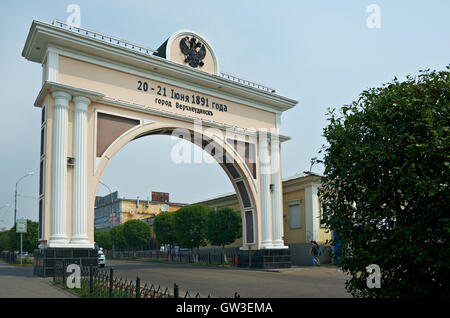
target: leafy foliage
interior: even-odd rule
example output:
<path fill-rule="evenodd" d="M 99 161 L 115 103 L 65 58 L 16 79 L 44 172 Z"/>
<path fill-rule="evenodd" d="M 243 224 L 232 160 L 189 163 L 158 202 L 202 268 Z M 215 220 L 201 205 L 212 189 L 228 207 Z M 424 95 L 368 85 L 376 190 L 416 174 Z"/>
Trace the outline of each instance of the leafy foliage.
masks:
<path fill-rule="evenodd" d="M 421 71 L 417 78 L 408 77 L 402 82 L 396 80 L 381 87 L 363 91 L 358 100 L 349 105 L 343 106 L 340 113 L 333 109 L 329 113 L 329 124 L 323 131 L 329 145 L 324 146 L 325 154 L 324 159 L 325 171 L 320 195 L 329 212 L 324 217 L 325 225 L 337 233 L 343 247 L 339 266 L 352 276 L 346 283 L 347 289 L 356 297 L 449 297 L 449 250 L 450 221 L 448 210 L 450 199 L 449 185 L 450 155 L 450 74 L 448 66 L 446 71 Z M 365 268 L 370 264 L 378 264 L 381 269 L 381 288 L 368 289 L 366 283 L 368 275 Z"/>
<path fill-rule="evenodd" d="M 111 231 L 109 230 L 105 230 L 103 231 L 96 231 L 94 234 L 94 239 L 97 244 L 101 247 L 107 250 L 113 249 L 112 248 Z"/>
<path fill-rule="evenodd" d="M 207 206 L 197 204 L 185 206 L 176 211 L 175 216 L 175 232 L 178 243 L 182 246 L 188 248 L 192 248 L 197 247 L 197 252 L 200 246 L 204 246 L 207 244 L 206 233 L 206 222 L 211 209 Z"/>
<path fill-rule="evenodd" d="M 242 236 L 242 223 L 240 211 L 236 211 L 230 208 L 223 208 L 218 210 L 212 210 L 209 214 L 207 221 L 207 238 L 209 242 L 213 245 L 220 246 L 222 247 L 222 252 L 226 263 L 227 259 L 224 250 L 225 245 L 232 243 L 237 239 Z"/>
<path fill-rule="evenodd" d="M 6 250 L 10 250 L 9 246 L 9 242 L 8 231 L 2 231 L 4 232 L 0 232 L 0 251 Z"/>
<path fill-rule="evenodd" d="M 173 244 L 176 242 L 175 227 L 175 217 L 173 212 L 162 212 L 157 215 L 154 222 L 154 230 L 157 240 L 162 244 Z"/>
<path fill-rule="evenodd" d="M 113 227 L 109 230 L 112 243 L 115 249 L 120 249 L 124 250 L 130 247 L 129 243 L 126 239 L 124 233 L 124 224 L 120 224 Z"/>
<path fill-rule="evenodd" d="M 151 238 L 151 229 L 150 225 L 143 221 L 139 220 L 129 220 L 123 224 L 123 233 L 124 237 L 128 244 L 128 247 L 135 248 L 142 247 L 148 244 Z"/>
<path fill-rule="evenodd" d="M 38 223 L 27 219 L 27 232 L 22 234 L 22 247 L 24 252 L 33 253 L 38 247 Z M 7 231 L 1 233 L 0 244 L 3 250 L 20 251 L 20 233 L 16 233 L 16 226 Z"/>
<path fill-rule="evenodd" d="M 230 208 L 224 208 L 216 210 L 212 210 L 209 214 L 207 221 L 207 238 L 209 242 L 213 245 L 225 247 L 224 246 L 233 242 L 242 236 L 242 226 L 241 215 L 239 211 L 236 211 Z"/>

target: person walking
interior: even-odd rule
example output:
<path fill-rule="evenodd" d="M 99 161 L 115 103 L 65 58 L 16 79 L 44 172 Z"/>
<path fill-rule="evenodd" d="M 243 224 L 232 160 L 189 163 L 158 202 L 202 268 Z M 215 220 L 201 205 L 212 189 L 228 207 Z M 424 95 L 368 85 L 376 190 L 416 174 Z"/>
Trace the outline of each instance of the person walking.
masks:
<path fill-rule="evenodd" d="M 309 255 L 313 257 L 312 258 L 313 266 L 320 266 L 319 256 L 320 252 L 320 249 L 318 244 L 314 241 L 310 241 L 311 245 L 310 252 L 309 250 Z"/>

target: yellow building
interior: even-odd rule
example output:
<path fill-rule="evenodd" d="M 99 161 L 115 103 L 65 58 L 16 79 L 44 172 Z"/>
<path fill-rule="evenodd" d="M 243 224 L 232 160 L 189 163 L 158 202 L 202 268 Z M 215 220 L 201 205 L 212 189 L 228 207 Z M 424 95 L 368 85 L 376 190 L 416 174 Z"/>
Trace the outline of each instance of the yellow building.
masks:
<path fill-rule="evenodd" d="M 119 198 L 117 191 L 106 196 L 96 198 L 95 213 L 95 218 L 94 223 L 95 231 L 108 229 L 115 225 L 122 224 L 130 220 L 142 220 L 154 217 L 161 212 L 173 212 L 187 204 L 169 202 L 169 197 L 168 193 L 162 196 L 157 192 L 152 194 L 152 200 L 148 199 L 144 200 L 138 198 L 134 199 Z"/>
<path fill-rule="evenodd" d="M 321 207 L 317 192 L 320 187 L 320 182 L 321 176 L 313 173 L 300 173 L 282 180 L 283 216 L 283 241 L 288 245 L 299 243 L 306 243 L 314 240 L 320 243 L 325 243 L 331 239 L 331 232 L 321 225 Z M 235 192 L 223 195 L 196 203 L 204 204 L 216 209 L 230 207 L 239 210 L 240 206 Z M 237 247 L 243 245 L 242 238 L 237 240 L 227 247 Z"/>

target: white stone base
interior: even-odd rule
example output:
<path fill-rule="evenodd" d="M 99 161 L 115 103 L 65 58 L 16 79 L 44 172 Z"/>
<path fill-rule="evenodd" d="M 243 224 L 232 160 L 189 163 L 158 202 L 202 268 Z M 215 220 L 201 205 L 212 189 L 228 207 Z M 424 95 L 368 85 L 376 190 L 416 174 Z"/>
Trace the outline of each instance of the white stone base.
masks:
<path fill-rule="evenodd" d="M 64 242 L 60 241 L 49 241 L 47 245 L 48 248 L 71 248 L 71 247 L 68 241 Z"/>
<path fill-rule="evenodd" d="M 273 243 L 262 243 L 261 245 L 261 249 L 273 249 L 274 247 L 275 246 L 271 244 Z"/>
<path fill-rule="evenodd" d="M 283 245 L 274 245 L 270 248 L 273 249 L 287 249 L 290 247 Z"/>
<path fill-rule="evenodd" d="M 68 247 L 73 248 L 89 248 L 93 249 L 94 247 L 94 243 L 85 242 L 81 242 L 71 241 L 68 245 Z"/>

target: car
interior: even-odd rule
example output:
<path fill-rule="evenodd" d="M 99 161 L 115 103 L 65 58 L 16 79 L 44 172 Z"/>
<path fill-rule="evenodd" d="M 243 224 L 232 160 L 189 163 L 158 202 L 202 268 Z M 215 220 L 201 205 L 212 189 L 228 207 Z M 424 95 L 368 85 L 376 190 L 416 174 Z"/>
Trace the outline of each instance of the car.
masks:
<path fill-rule="evenodd" d="M 105 267 L 106 262 L 106 258 L 103 251 L 103 248 L 100 248 L 98 251 L 98 263 L 99 267 Z"/>

